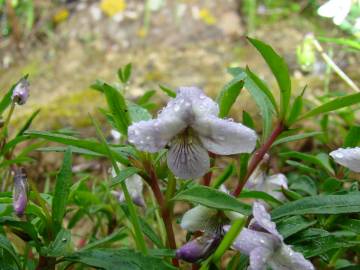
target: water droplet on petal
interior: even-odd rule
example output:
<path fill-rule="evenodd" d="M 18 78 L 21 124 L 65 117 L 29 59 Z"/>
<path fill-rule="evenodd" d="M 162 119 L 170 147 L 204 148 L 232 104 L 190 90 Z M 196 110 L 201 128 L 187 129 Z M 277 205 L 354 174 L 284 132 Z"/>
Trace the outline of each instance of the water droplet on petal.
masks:
<path fill-rule="evenodd" d="M 144 144 L 144 141 L 142 140 L 141 139 L 140 144 Z"/>
<path fill-rule="evenodd" d="M 191 105 L 191 103 L 190 102 L 186 102 L 185 105 L 186 107 L 190 107 Z"/>
<path fill-rule="evenodd" d="M 344 157 L 345 156 L 341 153 L 335 153 L 334 157 L 335 155 L 335 157 L 340 159 Z"/>
<path fill-rule="evenodd" d="M 152 137 L 148 136 L 147 135 L 146 140 L 151 140 L 151 138 Z"/>
<path fill-rule="evenodd" d="M 202 96 L 201 94 L 199 98 L 202 100 L 203 100 L 207 97 L 206 96 L 202 94 Z"/>
<path fill-rule="evenodd" d="M 174 111 L 177 112 L 180 110 L 180 106 L 176 105 L 174 108 Z"/>
<path fill-rule="evenodd" d="M 139 135 L 139 131 L 136 129 L 135 128 L 134 133 L 135 135 Z"/>

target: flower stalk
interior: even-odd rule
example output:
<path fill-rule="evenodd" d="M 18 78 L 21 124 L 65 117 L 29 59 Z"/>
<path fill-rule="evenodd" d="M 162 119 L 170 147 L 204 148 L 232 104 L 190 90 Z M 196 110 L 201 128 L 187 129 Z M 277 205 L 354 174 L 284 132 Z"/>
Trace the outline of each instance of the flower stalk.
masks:
<path fill-rule="evenodd" d="M 255 170 L 259 164 L 262 160 L 264 156 L 268 151 L 278 136 L 284 131 L 285 127 L 285 126 L 282 121 L 279 121 L 277 125 L 272 133 L 268 139 L 255 153 L 253 157 L 250 162 L 247 172 L 243 179 L 238 184 L 234 192 L 233 193 L 234 196 L 239 196 L 247 181 L 251 175 Z"/>
<path fill-rule="evenodd" d="M 148 169 L 149 177 L 148 182 L 152 190 L 159 205 L 161 214 L 165 227 L 167 235 L 167 241 L 168 247 L 175 250 L 176 248 L 176 242 L 173 229 L 172 222 L 172 213 L 171 213 L 169 205 L 165 199 L 161 191 L 158 183 L 158 179 L 153 167 L 151 165 L 146 167 L 148 167 Z M 174 258 L 172 261 L 173 265 L 178 267 L 179 263 L 178 259 Z M 174 177 L 170 177 L 169 181 L 173 181 L 170 179 Z M 170 185 L 174 186 L 173 184 Z"/>

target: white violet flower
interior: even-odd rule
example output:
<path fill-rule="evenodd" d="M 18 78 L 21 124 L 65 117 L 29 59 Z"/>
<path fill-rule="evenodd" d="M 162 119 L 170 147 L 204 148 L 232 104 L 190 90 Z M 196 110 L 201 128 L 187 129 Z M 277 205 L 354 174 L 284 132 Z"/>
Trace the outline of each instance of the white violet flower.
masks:
<path fill-rule="evenodd" d="M 210 163 L 208 151 L 221 155 L 228 155 L 252 152 L 256 144 L 257 135 L 253 130 L 241 124 L 226 120 L 218 117 L 219 111 L 218 104 L 208 97 L 204 95 L 203 91 L 196 87 L 180 87 L 177 91 L 177 95 L 175 99 L 170 100 L 166 107 L 161 111 L 156 119 L 134 123 L 128 129 L 128 136 L 129 142 L 135 145 L 139 150 L 153 153 L 165 148 L 166 144 L 170 146 L 167 156 L 167 162 L 168 166 L 176 176 L 184 179 L 197 178 L 205 174 L 210 169 Z"/>
<path fill-rule="evenodd" d="M 323 17 L 332 18 L 335 25 L 339 25 L 345 20 L 351 9 L 352 4 L 352 0 L 329 0 L 329 1 L 325 3 L 321 6 L 319 8 L 317 11 L 318 14 Z"/>
<path fill-rule="evenodd" d="M 292 248 L 284 243 L 282 235 L 277 231 L 275 223 L 271 221 L 271 217 L 267 212 L 264 206 L 258 202 L 253 203 L 253 214 L 254 218 L 250 221 L 248 228 L 244 228 L 236 238 L 233 244 L 233 248 L 250 257 L 250 264 L 248 270 L 266 270 L 268 266 L 275 270 L 315 270 L 315 269 L 311 262 L 305 259 L 301 253 L 293 251 Z M 224 226 L 225 231 L 229 230 L 230 226 Z"/>
<path fill-rule="evenodd" d="M 360 172 L 360 147 L 356 147 L 354 148 L 340 148 L 331 152 L 329 155 L 338 163 L 343 166 L 355 172 Z"/>

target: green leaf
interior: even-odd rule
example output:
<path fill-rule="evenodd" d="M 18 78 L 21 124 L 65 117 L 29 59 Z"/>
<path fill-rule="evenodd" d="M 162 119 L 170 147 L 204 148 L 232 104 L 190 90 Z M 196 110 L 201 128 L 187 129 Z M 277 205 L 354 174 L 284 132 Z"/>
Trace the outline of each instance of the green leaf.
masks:
<path fill-rule="evenodd" d="M 6 225 L 10 227 L 19 231 L 22 237 L 24 233 L 27 236 L 23 236 L 26 238 L 28 237 L 34 241 L 37 245 L 41 245 L 41 242 L 38 236 L 38 233 L 36 229 L 33 224 L 29 222 L 16 220 L 15 218 L 8 216 L 4 217 L 0 217 L 0 225 Z M 28 240 L 30 239 L 25 239 Z"/>
<path fill-rule="evenodd" d="M 235 78 L 238 80 L 244 80 L 244 87 L 249 91 L 258 107 L 259 107 L 263 122 L 263 138 L 267 138 L 271 131 L 272 121 L 272 116 L 275 109 L 274 109 L 273 105 L 266 94 L 262 91 L 260 87 L 249 77 L 243 69 L 237 67 L 236 72 L 237 72 Z M 234 72 L 235 75 L 235 69 Z"/>
<path fill-rule="evenodd" d="M 141 171 L 140 169 L 133 167 L 126 167 L 128 168 L 121 169 L 120 173 L 112 179 L 111 187 L 124 181 L 128 178 L 137 173 Z"/>
<path fill-rule="evenodd" d="M 130 63 L 128 63 L 125 67 L 121 68 L 119 68 L 118 72 L 118 76 L 119 80 L 123 83 L 127 83 L 129 80 L 131 76 L 132 68 L 132 64 Z"/>
<path fill-rule="evenodd" d="M 358 125 L 356 125 L 351 127 L 345 139 L 344 143 L 344 147 L 356 147 L 358 144 L 360 140 L 360 126 Z"/>
<path fill-rule="evenodd" d="M 73 262 L 82 263 L 82 264 L 106 270 L 112 270 L 116 269 L 127 270 L 170 270 L 177 269 L 167 264 L 163 261 L 161 259 L 149 256 L 145 256 L 141 254 L 131 250 L 123 249 L 118 250 L 112 249 L 91 249 L 73 253 L 72 255 L 67 256 L 62 260 Z"/>
<path fill-rule="evenodd" d="M 342 220 L 342 221 L 339 225 L 341 228 L 354 232 L 358 234 L 360 234 L 360 220 L 356 219 L 344 219 L 346 220 Z"/>
<path fill-rule="evenodd" d="M 155 95 L 156 91 L 154 90 L 148 90 L 150 91 L 146 91 L 137 101 L 137 104 L 142 106 L 149 102 L 150 99 Z"/>
<path fill-rule="evenodd" d="M 244 110 L 243 112 L 242 119 L 244 121 L 242 121 L 244 125 L 250 128 L 254 129 L 255 127 L 254 122 L 250 114 L 248 113 Z"/>
<path fill-rule="evenodd" d="M 319 115 L 319 114 L 323 113 L 327 113 L 333 111 L 356 104 L 360 102 L 360 93 L 355 93 L 357 94 L 353 94 L 341 97 L 335 98 L 334 99 L 319 106 L 313 109 L 301 116 L 298 120 L 300 120 Z"/>
<path fill-rule="evenodd" d="M 285 118 L 289 105 L 291 94 L 291 82 L 288 67 L 284 59 L 277 54 L 272 48 L 272 47 L 265 43 L 261 41 L 254 39 L 248 37 L 248 39 L 253 46 L 258 50 L 270 68 L 277 81 L 280 91 L 280 117 Z"/>
<path fill-rule="evenodd" d="M 103 246 L 107 244 L 121 240 L 127 237 L 126 228 L 124 227 L 120 228 L 120 229 L 105 237 L 94 241 L 86 245 L 82 250 L 92 249 L 95 248 Z"/>
<path fill-rule="evenodd" d="M 128 127 L 131 123 L 131 121 L 128 109 L 125 98 L 123 96 L 119 91 L 110 85 L 105 83 L 104 82 L 103 88 L 107 103 L 112 114 L 117 128 L 119 132 L 120 132 L 124 135 L 127 136 L 127 131 Z"/>
<path fill-rule="evenodd" d="M 290 202 L 281 206 L 277 208 L 272 211 L 272 218 L 278 218 L 291 215 L 316 214 L 332 214 L 353 213 L 360 212 L 360 192 L 353 193 L 344 195 L 322 195 L 303 198 L 296 201 Z"/>
<path fill-rule="evenodd" d="M 69 230 L 61 229 L 58 233 L 54 241 L 50 243 L 50 245 L 49 246 L 42 249 L 42 255 L 49 257 L 57 257 L 64 256 L 73 252 L 72 244 L 71 239 L 71 233 Z"/>
<path fill-rule="evenodd" d="M 226 168 L 223 172 L 223 173 L 218 176 L 213 182 L 212 187 L 216 189 L 217 189 L 227 180 L 236 172 L 235 167 L 233 164 L 231 164 L 226 167 Z"/>
<path fill-rule="evenodd" d="M 283 219 L 281 219 L 277 224 L 277 228 L 281 235 L 285 238 L 286 238 L 313 225 L 317 222 L 316 220 L 312 221 L 308 221 L 308 220 L 301 216 L 293 216 Z"/>
<path fill-rule="evenodd" d="M 173 90 L 163 85 L 159 85 L 160 89 L 170 97 L 173 98 L 177 97 L 176 96 L 176 92 Z"/>
<path fill-rule="evenodd" d="M 291 126 L 297 120 L 300 115 L 302 111 L 303 105 L 303 96 L 302 94 L 296 97 L 286 122 L 287 126 Z"/>
<path fill-rule="evenodd" d="M 278 109 L 277 104 L 274 97 L 272 93 L 264 81 L 262 80 L 254 73 L 247 67 L 246 68 L 246 72 L 249 77 L 250 78 L 251 78 L 258 87 L 268 98 L 272 104 L 277 113 L 278 113 Z"/>
<path fill-rule="evenodd" d="M 328 42 L 337 44 L 342 45 L 344 45 L 357 50 L 360 50 L 360 43 L 358 40 L 354 39 L 354 40 L 347 38 L 334 38 L 322 37 L 318 37 L 319 41 Z"/>
<path fill-rule="evenodd" d="M 212 188 L 207 187 L 203 186 L 196 186 L 191 188 L 190 188 L 181 192 L 177 194 L 172 200 L 188 201 L 193 203 L 197 203 L 208 207 L 223 210 L 229 210 L 233 211 L 238 212 L 245 215 L 251 215 L 251 206 L 247 204 L 243 203 L 239 201 L 235 198 L 225 193 Z"/>
<path fill-rule="evenodd" d="M 61 229 L 62 223 L 65 213 L 72 180 L 72 154 L 70 148 L 65 152 L 64 156 L 62 168 L 57 176 L 54 195 L 52 202 L 52 220 L 55 228 L 55 232 L 57 232 Z"/>
<path fill-rule="evenodd" d="M 152 117 L 148 110 L 136 104 L 131 102 L 127 102 L 129 113 L 131 120 L 131 122 L 136 122 L 150 120 Z"/>
<path fill-rule="evenodd" d="M 282 157 L 285 158 L 289 158 L 289 157 L 298 159 L 317 165 L 322 168 L 326 170 L 329 173 L 333 175 L 334 173 L 334 171 L 330 164 L 326 162 L 317 156 L 312 155 L 295 151 L 288 151 L 290 152 L 280 153 L 281 158 Z"/>
<path fill-rule="evenodd" d="M 219 105 L 219 117 L 222 118 L 226 117 L 229 113 L 230 110 L 232 106 L 235 102 L 237 98 L 240 93 L 242 88 L 244 85 L 244 81 L 235 78 L 227 84 L 220 92 L 217 98 L 217 102 Z"/>
<path fill-rule="evenodd" d="M 12 258 L 16 264 L 19 270 L 22 269 L 21 266 L 19 258 L 19 256 L 14 249 L 11 243 L 4 235 L 0 234 L 0 248 L 6 250 L 8 253 Z"/>
<path fill-rule="evenodd" d="M 25 134 L 30 136 L 30 138 L 42 138 L 47 140 L 64 144 L 69 145 L 101 154 L 106 156 L 107 152 L 104 146 L 95 140 L 81 139 L 71 136 L 61 134 L 52 132 L 42 131 L 26 131 Z M 126 159 L 127 154 L 124 154 L 119 151 L 115 147 L 111 147 L 112 154 L 116 159 L 118 161 L 125 165 L 126 165 L 130 162 Z"/>
<path fill-rule="evenodd" d="M 296 191 L 299 192 L 303 192 L 308 195 L 313 196 L 317 194 L 317 188 L 315 183 L 313 179 L 306 175 L 301 175 L 303 176 L 298 177 L 290 186 L 291 189 Z"/>
<path fill-rule="evenodd" d="M 23 133 L 27 130 L 28 130 L 31 125 L 33 121 L 39 113 L 40 111 L 40 109 L 37 110 L 31 114 L 31 115 L 27 120 L 23 126 L 19 131 L 16 136 L 17 137 L 23 135 Z"/>
<path fill-rule="evenodd" d="M 304 139 L 307 138 L 322 134 L 322 132 L 308 132 L 310 133 L 305 133 L 301 134 L 291 135 L 286 137 L 282 137 L 276 140 L 272 145 L 272 147 L 273 147 L 280 144 L 285 143 L 291 142 Z"/>
<path fill-rule="evenodd" d="M 243 190 L 239 196 L 237 197 L 240 198 L 246 198 L 257 199 L 261 199 L 273 205 L 281 205 L 282 203 L 282 202 L 265 192 L 259 191 L 247 190 Z"/>

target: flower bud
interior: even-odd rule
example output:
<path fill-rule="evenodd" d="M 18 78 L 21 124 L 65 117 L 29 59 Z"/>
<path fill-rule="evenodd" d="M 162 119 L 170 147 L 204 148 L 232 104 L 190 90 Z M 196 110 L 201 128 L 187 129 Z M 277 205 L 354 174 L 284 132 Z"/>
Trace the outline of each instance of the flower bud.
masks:
<path fill-rule="evenodd" d="M 216 235 L 212 234 L 206 234 L 199 237 L 187 243 L 180 248 L 176 252 L 176 258 L 181 259 L 187 262 L 193 263 L 207 258 L 211 255 L 220 243 L 222 238 L 220 234 Z"/>
<path fill-rule="evenodd" d="M 19 105 L 24 105 L 26 102 L 29 96 L 29 82 L 24 78 L 20 80 L 20 81 L 15 87 L 13 91 L 12 97 L 12 101 L 18 104 Z"/>
<path fill-rule="evenodd" d="M 302 43 L 297 48 L 297 58 L 298 64 L 299 64 L 302 71 L 307 72 L 311 72 L 315 63 L 316 59 L 315 48 L 314 50 L 313 41 L 313 36 L 310 34 L 305 37 L 305 38 Z"/>
<path fill-rule="evenodd" d="M 14 180 L 13 197 L 13 206 L 15 211 L 18 216 L 22 216 L 24 212 L 27 205 L 28 199 L 28 189 L 29 191 L 28 184 L 26 174 L 22 168 L 15 170 Z"/>

